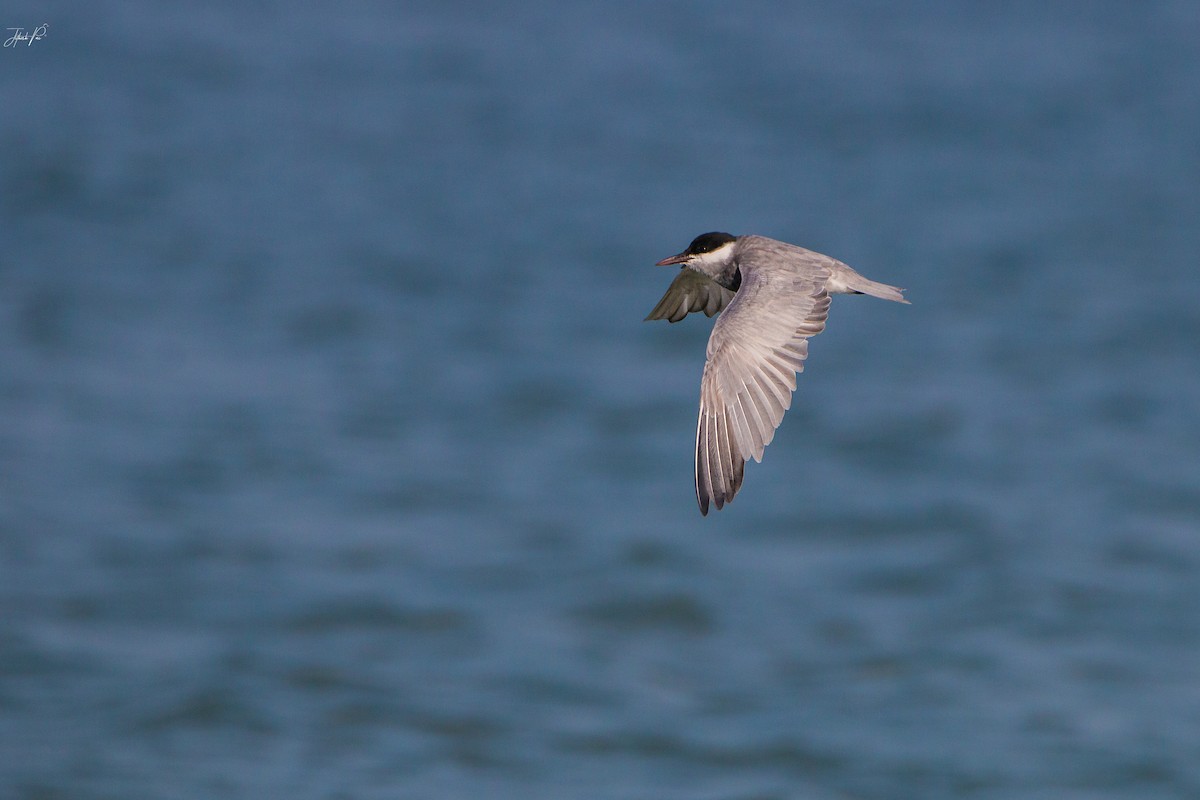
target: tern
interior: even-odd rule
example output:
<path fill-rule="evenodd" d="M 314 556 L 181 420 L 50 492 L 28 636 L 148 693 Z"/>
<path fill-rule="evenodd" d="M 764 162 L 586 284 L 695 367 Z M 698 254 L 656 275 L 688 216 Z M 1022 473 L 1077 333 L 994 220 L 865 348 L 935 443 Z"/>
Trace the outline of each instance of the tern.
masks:
<path fill-rule="evenodd" d="M 702 378 L 696 439 L 695 476 L 696 498 L 703 516 L 713 503 L 718 510 L 732 500 L 742 485 L 745 462 L 751 457 L 761 463 L 764 448 L 770 443 L 796 388 L 796 374 L 803 371 L 808 352 L 808 339 L 824 330 L 833 294 L 862 294 L 906 304 L 901 288 L 869 280 L 845 264 L 829 256 L 763 236 L 709 232 L 696 237 L 685 251 L 657 262 L 657 266 L 680 265 L 680 272 L 646 319 L 677 322 L 691 312 L 703 311 L 709 317 L 720 313 L 709 338 Z"/>

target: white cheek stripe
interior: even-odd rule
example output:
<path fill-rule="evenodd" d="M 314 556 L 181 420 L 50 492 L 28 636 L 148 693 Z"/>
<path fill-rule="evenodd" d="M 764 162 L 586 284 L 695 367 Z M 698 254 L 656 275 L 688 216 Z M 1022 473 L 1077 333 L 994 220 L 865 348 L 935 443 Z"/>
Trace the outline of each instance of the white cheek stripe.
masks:
<path fill-rule="evenodd" d="M 695 256 L 692 260 L 694 262 L 706 265 L 719 266 L 727 262 L 730 255 L 729 250 L 734 243 L 730 242 L 713 251 Z"/>

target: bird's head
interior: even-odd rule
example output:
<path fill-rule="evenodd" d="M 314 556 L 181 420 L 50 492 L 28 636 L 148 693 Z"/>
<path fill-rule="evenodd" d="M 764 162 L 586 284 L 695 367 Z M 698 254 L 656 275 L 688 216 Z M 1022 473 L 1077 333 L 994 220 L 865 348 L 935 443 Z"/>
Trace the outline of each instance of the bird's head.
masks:
<path fill-rule="evenodd" d="M 658 262 L 656 266 L 664 266 L 678 264 L 712 276 L 726 272 L 734 256 L 734 244 L 737 239 L 730 234 L 722 232 L 709 232 L 696 237 L 684 251 Z"/>

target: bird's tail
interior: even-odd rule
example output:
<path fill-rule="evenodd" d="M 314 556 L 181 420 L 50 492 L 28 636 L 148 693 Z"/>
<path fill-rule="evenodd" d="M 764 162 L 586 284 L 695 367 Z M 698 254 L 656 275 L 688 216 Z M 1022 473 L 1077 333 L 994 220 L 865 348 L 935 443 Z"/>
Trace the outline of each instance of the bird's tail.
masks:
<path fill-rule="evenodd" d="M 910 303 L 902 294 L 905 290 L 894 286 L 869 280 L 853 271 L 850 275 L 838 276 L 850 292 L 865 294 L 882 299 L 908 304 Z"/>

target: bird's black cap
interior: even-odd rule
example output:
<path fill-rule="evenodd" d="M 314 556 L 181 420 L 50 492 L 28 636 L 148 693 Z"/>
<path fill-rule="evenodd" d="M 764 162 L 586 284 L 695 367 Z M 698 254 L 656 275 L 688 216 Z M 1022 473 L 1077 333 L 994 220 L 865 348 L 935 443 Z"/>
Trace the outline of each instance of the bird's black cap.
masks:
<path fill-rule="evenodd" d="M 685 252 L 692 254 L 701 254 L 711 252 L 728 243 L 735 240 L 735 237 L 728 233 L 722 232 L 709 232 L 697 236 L 690 244 Z"/>

